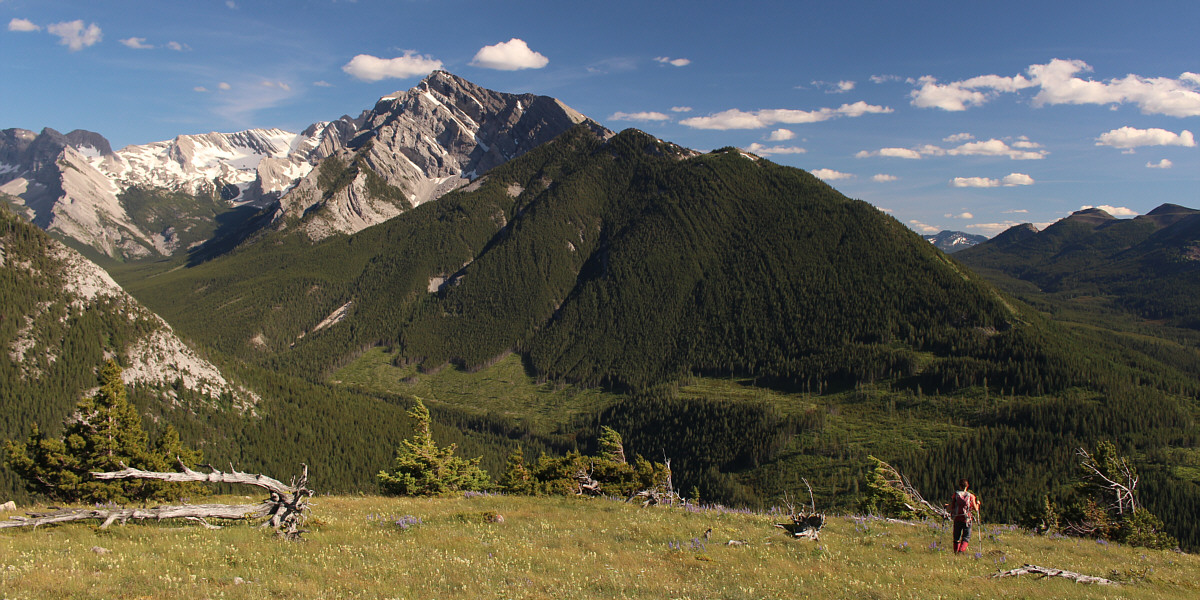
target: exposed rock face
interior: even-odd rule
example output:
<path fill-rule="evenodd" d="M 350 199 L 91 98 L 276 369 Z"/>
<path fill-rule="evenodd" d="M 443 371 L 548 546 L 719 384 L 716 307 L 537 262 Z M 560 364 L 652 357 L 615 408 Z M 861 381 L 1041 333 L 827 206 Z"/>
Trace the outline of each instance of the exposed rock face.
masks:
<path fill-rule="evenodd" d="M 492 168 L 550 140 L 578 123 L 590 122 L 587 118 L 553 98 L 528 94 L 519 95 L 490 91 L 443 71 L 436 71 L 412 89 L 383 97 L 365 117 L 361 133 L 323 163 L 282 198 L 276 226 L 285 227 L 300 220 L 302 229 L 314 240 L 339 232 L 351 233 L 393 217 L 410 208 L 433 199 L 470 182 Z"/>
<path fill-rule="evenodd" d="M 960 251 L 986 241 L 989 239 L 984 236 L 955 231 L 944 230 L 936 234 L 921 236 L 947 254 Z"/>

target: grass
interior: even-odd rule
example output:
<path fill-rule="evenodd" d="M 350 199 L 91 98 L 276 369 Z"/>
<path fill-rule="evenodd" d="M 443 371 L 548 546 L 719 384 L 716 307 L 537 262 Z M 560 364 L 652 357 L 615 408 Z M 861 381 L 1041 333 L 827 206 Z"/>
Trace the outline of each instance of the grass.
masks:
<path fill-rule="evenodd" d="M 393 365 L 394 355 L 381 348 L 373 348 L 333 375 L 332 382 L 371 391 L 418 396 L 426 401 L 451 405 L 470 412 L 498 414 L 525 425 L 536 431 L 549 432 L 581 415 L 597 413 L 620 399 L 619 395 L 599 390 L 537 382 L 527 374 L 519 356 L 511 353 L 493 365 L 473 373 L 450 367 L 431 373 L 419 373 L 415 365 L 399 367 Z"/>
<path fill-rule="evenodd" d="M 1193 598 L 1200 594 L 1200 558 L 1078 539 L 1040 537 L 1009 527 L 988 525 L 966 555 L 948 553 L 949 530 L 933 525 L 913 526 L 832 516 L 819 543 L 791 540 L 771 525 L 781 517 L 711 509 L 645 508 L 608 500 L 479 496 L 432 499 L 368 497 L 318 497 L 304 542 L 280 542 L 266 531 L 236 522 L 216 531 L 176 523 L 115 525 L 106 531 L 84 524 L 0 532 L 0 597 L 12 600 L 31 598 L 295 598 L 775 598 L 804 596 L 822 598 L 1095 598 Z M 989 575 L 1027 563 L 1126 580 L 1120 587 L 1087 586 L 1062 579 L 1010 578 L 993 580 Z M 746 541 L 745 546 L 727 546 L 729 539 Z"/>

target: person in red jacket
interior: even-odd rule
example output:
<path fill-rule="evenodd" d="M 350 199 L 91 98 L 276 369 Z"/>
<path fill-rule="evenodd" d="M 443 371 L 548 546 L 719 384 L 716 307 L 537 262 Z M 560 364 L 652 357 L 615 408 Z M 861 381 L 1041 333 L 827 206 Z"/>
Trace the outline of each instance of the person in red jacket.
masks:
<path fill-rule="evenodd" d="M 958 490 L 946 506 L 953 520 L 953 533 L 954 553 L 966 552 L 970 538 L 972 525 L 980 508 L 980 502 L 974 494 L 968 491 L 969 485 L 968 479 L 959 479 Z"/>

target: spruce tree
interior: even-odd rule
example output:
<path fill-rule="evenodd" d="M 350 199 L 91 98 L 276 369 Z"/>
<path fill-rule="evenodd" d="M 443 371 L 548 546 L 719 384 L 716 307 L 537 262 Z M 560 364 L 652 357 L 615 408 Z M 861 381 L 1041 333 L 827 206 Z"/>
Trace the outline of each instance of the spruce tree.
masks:
<path fill-rule="evenodd" d="M 91 472 L 116 471 L 129 467 L 153 471 L 166 470 L 178 458 L 194 464 L 202 459 L 199 452 L 184 449 L 174 428 L 169 427 L 156 445 L 152 446 L 135 407 L 129 402 L 119 366 L 111 359 L 99 371 L 99 387 L 93 395 L 82 398 L 66 421 L 62 439 L 49 439 L 35 423 L 25 444 L 6 441 L 6 464 L 27 481 L 28 490 L 58 501 L 125 504 L 132 501 L 163 500 L 204 492 L 197 485 L 175 484 L 145 480 L 98 481 L 92 478 Z"/>
<path fill-rule="evenodd" d="M 411 439 L 402 440 L 401 447 L 397 449 L 392 472 L 382 471 L 377 476 L 383 493 L 405 496 L 431 496 L 444 495 L 458 491 L 481 490 L 488 486 L 490 482 L 487 474 L 479 465 L 481 458 L 465 459 L 455 456 L 456 444 L 440 449 L 432 438 L 430 412 L 418 397 L 414 406 L 408 413 L 414 421 L 415 433 Z"/>

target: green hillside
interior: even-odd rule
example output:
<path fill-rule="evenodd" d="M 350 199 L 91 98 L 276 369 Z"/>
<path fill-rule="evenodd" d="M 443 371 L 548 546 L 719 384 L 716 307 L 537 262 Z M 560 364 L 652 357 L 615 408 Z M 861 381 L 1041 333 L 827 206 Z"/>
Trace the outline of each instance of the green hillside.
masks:
<path fill-rule="evenodd" d="M 699 155 L 630 129 L 608 140 L 582 126 L 494 170 L 479 182 L 358 234 L 312 243 L 284 229 L 199 265 L 133 264 L 113 271 L 128 289 L 196 341 L 244 362 L 250 381 L 268 381 L 293 441 L 280 445 L 266 425 L 239 435 L 244 452 L 285 468 L 321 447 L 337 456 L 329 481 L 339 489 L 372 489 L 371 470 L 382 468 L 399 435 L 387 429 L 412 394 L 428 400 L 450 441 L 459 441 L 496 476 L 506 453 L 520 443 L 530 455 L 576 448 L 592 452 L 601 424 L 618 428 L 635 454 L 672 459 L 680 488 L 723 502 L 757 505 L 807 477 L 824 503 L 849 509 L 858 501 L 871 454 L 900 464 L 923 489 L 937 490 L 961 476 L 990 483 L 996 519 L 1018 521 L 1046 495 L 1062 501 L 1078 476 L 1075 449 L 1108 438 L 1140 466 L 1147 503 L 1158 515 L 1193 514 L 1200 509 L 1200 434 L 1196 425 L 1199 361 L 1184 341 L 1059 321 L 1010 298 L 885 214 L 836 192 L 809 174 L 728 149 Z M 1172 532 L 1191 546 L 1200 539 L 1195 523 L 1167 518 Z"/>

